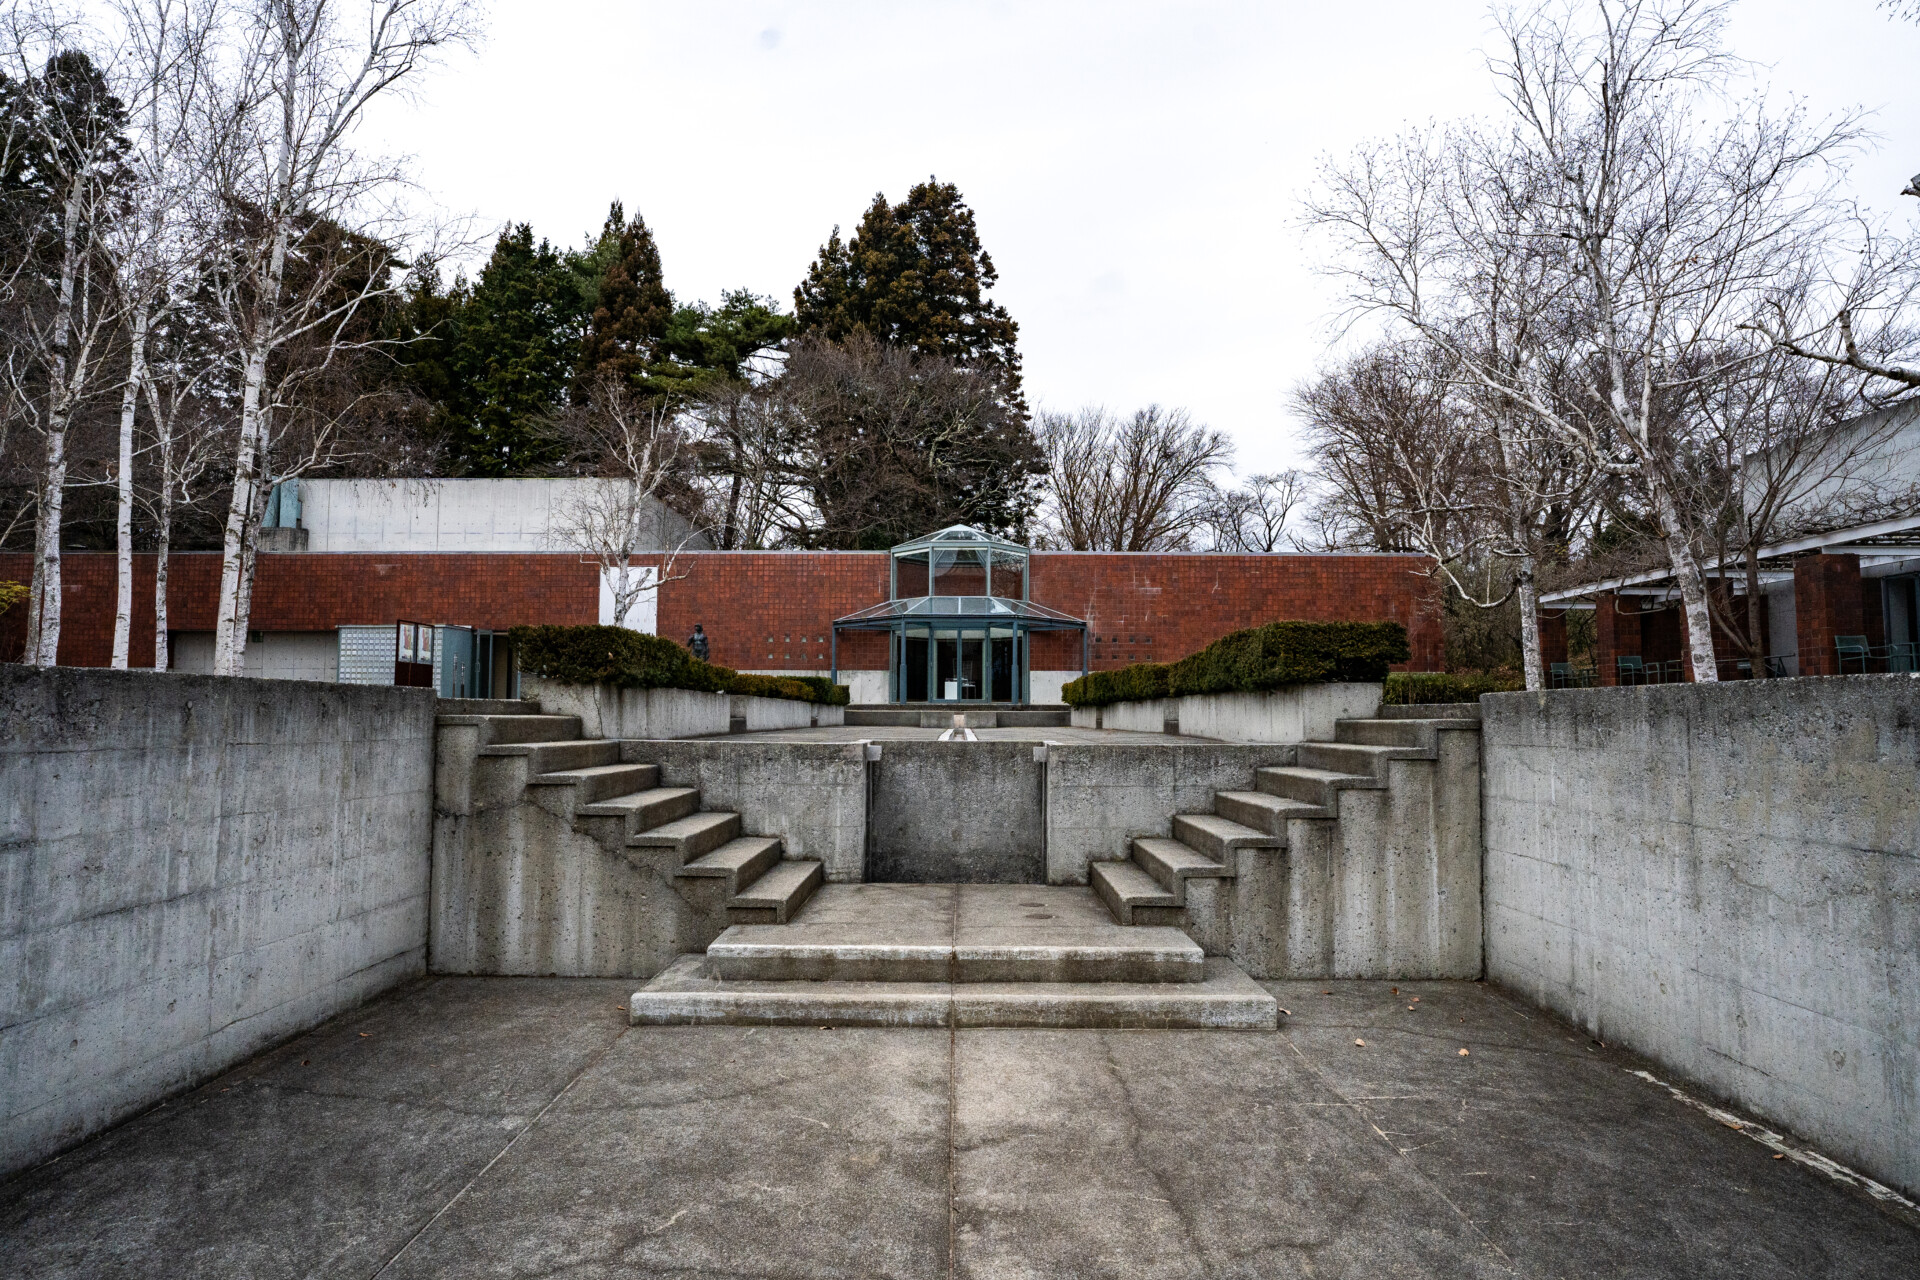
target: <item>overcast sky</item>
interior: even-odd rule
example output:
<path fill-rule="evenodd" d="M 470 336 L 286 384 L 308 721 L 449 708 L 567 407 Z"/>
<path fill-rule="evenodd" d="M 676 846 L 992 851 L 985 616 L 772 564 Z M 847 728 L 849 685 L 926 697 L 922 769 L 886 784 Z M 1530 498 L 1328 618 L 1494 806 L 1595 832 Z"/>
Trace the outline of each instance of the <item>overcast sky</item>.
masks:
<path fill-rule="evenodd" d="M 1179 405 L 1234 436 L 1243 474 L 1299 461 L 1285 394 L 1326 356 L 1333 298 L 1293 220 L 1318 156 L 1415 124 L 1490 111 L 1486 8 L 1475 0 L 1369 0 L 1365 3 L 767 3 L 493 0 L 485 45 L 432 73 L 416 103 L 383 107 L 363 142 L 412 155 L 418 183 L 445 209 L 475 214 L 484 228 L 527 220 L 538 234 L 572 245 L 597 228 L 614 196 L 647 217 L 677 298 L 715 300 L 723 288 L 746 287 L 791 305 L 791 291 L 835 223 L 850 229 L 876 190 L 896 200 L 930 174 L 959 185 L 1001 277 L 994 294 L 1018 321 L 1029 399 L 1040 407 Z M 1882 144 L 1853 169 L 1858 198 L 1911 224 L 1920 206 L 1895 194 L 1920 167 L 1920 27 L 1892 22 L 1871 0 L 1744 0 L 1729 39 L 1778 95 L 1799 94 L 1817 111 L 1869 107 Z"/>

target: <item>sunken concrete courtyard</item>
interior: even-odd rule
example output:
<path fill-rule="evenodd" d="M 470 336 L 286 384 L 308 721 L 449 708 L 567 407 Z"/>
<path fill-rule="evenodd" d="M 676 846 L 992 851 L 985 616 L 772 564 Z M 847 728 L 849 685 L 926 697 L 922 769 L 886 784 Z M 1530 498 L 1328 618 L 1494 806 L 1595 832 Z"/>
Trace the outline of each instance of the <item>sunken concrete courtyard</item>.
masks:
<path fill-rule="evenodd" d="M 668 689 L 544 688 L 531 700 L 448 700 L 425 690 L 0 668 L 8 831 L 6 1105 L 0 1248 L 8 1276 L 109 1276 L 1908 1276 L 1920 1273 L 1916 929 L 1920 680 L 1885 676 L 1493 695 L 1473 704 L 1388 706 L 1366 681 L 1082 708 L 839 707 Z"/>
<path fill-rule="evenodd" d="M 1910 1211 L 1839 1183 L 1635 1074 L 1649 1065 L 1480 982 L 1264 983 L 1288 1014 L 1277 1032 L 628 1025 L 629 983 L 605 980 L 433 978 L 416 981 L 211 1081 L 8 1185 L 0 1232 L 9 1275 L 32 1276 L 732 1277 L 1779 1276 L 1892 1277 L 1920 1273 L 1920 1224 Z"/>

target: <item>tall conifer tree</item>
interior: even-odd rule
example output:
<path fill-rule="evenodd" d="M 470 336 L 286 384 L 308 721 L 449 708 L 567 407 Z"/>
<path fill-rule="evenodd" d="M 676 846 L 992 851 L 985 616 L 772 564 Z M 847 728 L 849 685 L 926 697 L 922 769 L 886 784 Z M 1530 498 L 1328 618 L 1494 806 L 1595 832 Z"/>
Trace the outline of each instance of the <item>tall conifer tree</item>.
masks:
<path fill-rule="evenodd" d="M 990 256 L 982 247 L 974 216 L 955 185 L 931 179 L 914 187 L 902 203 L 889 205 L 883 193 L 876 195 L 852 237 L 843 243 L 837 227 L 795 292 L 796 318 L 802 331 L 837 343 L 862 330 L 884 343 L 924 355 L 937 355 L 963 368 L 997 374 L 1013 403 L 1021 407 L 1018 327 L 1003 307 L 985 297 L 998 278 Z"/>
<path fill-rule="evenodd" d="M 645 376 L 649 365 L 660 359 L 674 311 L 673 299 L 665 287 L 659 253 L 649 229 L 640 215 L 627 222 L 621 202 L 612 203 L 602 238 L 616 238 L 619 250 L 600 284 L 598 301 L 581 352 L 579 379 L 584 387 L 609 371 L 636 383 Z"/>

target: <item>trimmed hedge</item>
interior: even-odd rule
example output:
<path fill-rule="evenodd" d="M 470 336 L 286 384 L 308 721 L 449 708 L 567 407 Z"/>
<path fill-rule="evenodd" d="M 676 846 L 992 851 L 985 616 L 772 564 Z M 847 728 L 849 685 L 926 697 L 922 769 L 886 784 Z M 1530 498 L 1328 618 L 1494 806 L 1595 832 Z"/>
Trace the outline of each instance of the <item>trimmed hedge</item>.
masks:
<path fill-rule="evenodd" d="M 1386 680 L 1382 701 L 1388 705 L 1415 705 L 1476 702 L 1482 693 L 1517 691 L 1524 688 L 1524 678 L 1516 674 L 1496 672 L 1492 673 L 1392 673 Z"/>
<path fill-rule="evenodd" d="M 1113 671 L 1095 672 L 1066 684 L 1062 697 L 1071 706 L 1100 706 L 1118 702 L 1215 693 L 1258 692 L 1305 683 L 1376 682 L 1385 679 L 1391 664 L 1408 660 L 1410 654 L 1405 627 L 1398 623 L 1335 623 L 1284 621 L 1230 633 L 1202 650 L 1171 664 L 1139 664 Z"/>
<path fill-rule="evenodd" d="M 607 684 L 627 688 L 668 688 L 775 698 L 845 706 L 849 699 L 847 686 L 835 684 L 823 677 L 776 677 L 745 674 L 695 658 L 690 651 L 672 641 L 616 626 L 521 626 L 508 633 L 522 671 L 569 684 Z"/>

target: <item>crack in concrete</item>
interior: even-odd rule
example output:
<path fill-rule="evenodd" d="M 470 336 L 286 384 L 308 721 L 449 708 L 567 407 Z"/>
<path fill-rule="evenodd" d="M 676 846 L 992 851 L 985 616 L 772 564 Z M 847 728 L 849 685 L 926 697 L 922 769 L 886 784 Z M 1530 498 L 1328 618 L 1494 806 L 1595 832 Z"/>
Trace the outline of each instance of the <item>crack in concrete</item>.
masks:
<path fill-rule="evenodd" d="M 1413 1176 L 1450 1210 L 1461 1223 L 1507 1266 L 1510 1272 L 1519 1273 L 1514 1260 L 1508 1256 L 1477 1222 L 1469 1216 L 1410 1157 L 1408 1152 L 1399 1148 L 1373 1120 L 1366 1107 L 1357 1099 L 1348 1097 L 1309 1059 L 1291 1036 L 1282 1031 L 1281 1037 L 1301 1064 L 1327 1092 L 1344 1103 L 1393 1151 L 1395 1158 L 1403 1160 Z"/>
<path fill-rule="evenodd" d="M 1143 1131 L 1142 1114 L 1128 1082 L 1115 1056 L 1113 1041 L 1103 1033 L 1097 1033 L 1102 1049 L 1106 1067 L 1118 1089 L 1127 1120 L 1127 1145 L 1135 1164 L 1149 1175 L 1179 1222 L 1189 1255 L 1205 1269 L 1207 1253 L 1200 1243 L 1189 1215 L 1158 1168 L 1146 1159 L 1140 1145 Z"/>
<path fill-rule="evenodd" d="M 513 1136 L 499 1151 L 374 1273 L 373 1280 L 385 1275 L 401 1257 L 462 1199 L 524 1138 L 535 1130 L 548 1112 L 632 1030 L 628 1027 L 623 1029 L 585 1063 Z"/>

